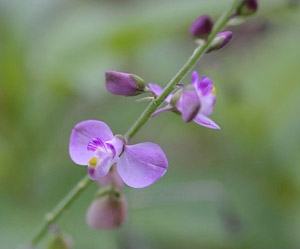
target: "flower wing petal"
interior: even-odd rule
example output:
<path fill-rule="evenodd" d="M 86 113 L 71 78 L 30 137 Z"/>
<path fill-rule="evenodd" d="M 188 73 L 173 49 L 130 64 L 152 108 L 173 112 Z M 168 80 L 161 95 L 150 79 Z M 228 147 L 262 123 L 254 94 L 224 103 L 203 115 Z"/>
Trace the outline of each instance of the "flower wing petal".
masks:
<path fill-rule="evenodd" d="M 104 141 L 110 140 L 113 138 L 113 134 L 111 130 L 107 124 L 101 121 L 93 120 L 87 120 L 79 123 L 74 127 L 71 133 L 70 141 L 69 146 L 69 153 L 71 158 L 76 164 L 83 165 L 87 165 L 89 160 L 94 154 L 92 151 L 87 150 L 88 143 L 94 138 L 99 138 Z"/>
<path fill-rule="evenodd" d="M 184 90 L 182 95 L 181 106 L 182 117 L 185 122 L 189 122 L 193 120 L 197 114 L 200 108 L 200 102 L 199 97 L 194 87 L 192 87 Z"/>
<path fill-rule="evenodd" d="M 125 183 L 131 187 L 136 188 L 143 188 L 148 186 L 152 184 L 162 177 L 165 174 L 168 167 L 168 162 L 166 156 L 161 148 L 157 145 L 153 143 L 146 142 L 133 145 L 127 145 L 122 156 L 117 164 L 117 169 L 120 176 Z"/>

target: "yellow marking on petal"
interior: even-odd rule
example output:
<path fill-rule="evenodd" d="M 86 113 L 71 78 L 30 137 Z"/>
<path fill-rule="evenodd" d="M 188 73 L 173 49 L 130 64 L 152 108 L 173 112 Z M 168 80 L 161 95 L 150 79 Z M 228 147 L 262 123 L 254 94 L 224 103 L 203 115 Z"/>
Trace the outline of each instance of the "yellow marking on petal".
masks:
<path fill-rule="evenodd" d="M 95 167 L 97 165 L 98 157 L 94 157 L 89 160 L 89 165 Z"/>
<path fill-rule="evenodd" d="M 101 151 L 102 149 L 99 147 L 97 147 L 97 151 Z"/>
<path fill-rule="evenodd" d="M 213 85 L 212 94 L 216 95 L 214 94 L 216 94 L 216 89 Z"/>

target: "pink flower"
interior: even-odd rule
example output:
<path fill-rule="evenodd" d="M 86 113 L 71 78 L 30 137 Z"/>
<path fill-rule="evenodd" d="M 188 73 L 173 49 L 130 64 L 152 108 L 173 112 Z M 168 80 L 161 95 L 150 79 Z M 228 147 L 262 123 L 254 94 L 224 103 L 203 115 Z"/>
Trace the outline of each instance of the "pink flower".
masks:
<path fill-rule="evenodd" d="M 156 111 L 152 116 L 153 117 L 163 112 L 168 111 L 174 111 L 179 112 L 182 116 L 184 121 L 187 122 L 193 121 L 202 126 L 207 127 L 213 129 L 220 129 L 220 127 L 212 120 L 207 116 L 212 114 L 216 100 L 216 91 L 210 78 L 206 77 L 199 78 L 199 74 L 195 71 L 192 75 L 192 80 L 191 85 L 185 86 L 187 87 L 180 86 L 182 89 L 173 94 L 169 95 L 166 100 L 167 105 Z M 163 90 L 160 86 L 149 82 L 148 86 L 152 92 L 155 97 L 159 96 Z"/>
<path fill-rule="evenodd" d="M 162 149 L 157 145 L 149 142 L 132 145 L 127 145 L 120 135 L 114 136 L 108 125 L 102 121 L 92 120 L 87 120 L 79 123 L 73 128 L 70 139 L 69 149 L 70 157 L 76 164 L 88 166 L 88 172 L 91 179 L 97 181 L 107 175 L 114 164 L 116 164 L 116 170 L 124 183 L 134 188 L 141 188 L 146 187 L 152 184 L 162 177 L 165 174 L 168 167 L 168 161 Z"/>

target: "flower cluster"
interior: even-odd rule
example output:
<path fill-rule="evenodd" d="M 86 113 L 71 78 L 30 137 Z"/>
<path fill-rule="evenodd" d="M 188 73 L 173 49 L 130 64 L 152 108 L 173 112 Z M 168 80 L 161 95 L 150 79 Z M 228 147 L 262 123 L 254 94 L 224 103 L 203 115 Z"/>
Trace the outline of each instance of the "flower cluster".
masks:
<path fill-rule="evenodd" d="M 129 138 L 125 138 L 121 135 L 114 135 L 108 125 L 102 121 L 92 120 L 87 120 L 79 123 L 73 128 L 70 139 L 69 152 L 72 160 L 77 164 L 87 166 L 89 177 L 93 180 L 98 182 L 100 187 L 110 186 L 108 191 L 102 191 L 92 203 L 87 212 L 87 222 L 93 229 L 110 229 L 118 227 L 127 218 L 127 204 L 125 198 L 120 192 L 124 184 L 134 188 L 144 188 L 154 183 L 164 175 L 168 168 L 168 161 L 164 152 L 157 144 L 149 142 L 139 143 L 133 145 L 129 144 Z M 173 91 L 169 94 L 160 108 L 153 113 L 152 117 L 167 111 L 171 111 L 180 115 L 185 122 L 193 121 L 197 124 L 212 129 L 221 129 L 209 116 L 212 114 L 216 101 L 216 89 L 209 77 L 200 77 L 196 70 L 192 75 L 191 83 L 187 85 L 178 84 Z M 108 92 L 116 95 L 131 96 L 146 93 L 151 95 L 150 99 L 159 98 L 164 90 L 159 85 L 152 83 L 146 84 L 144 80 L 137 75 L 114 71 L 106 71 L 105 76 L 105 82 Z M 232 31 L 223 31 L 216 35 L 213 40 L 209 37 L 214 27 L 214 23 L 211 17 L 204 15 L 195 20 L 190 29 L 190 33 L 200 45 L 209 40 L 210 44 L 205 51 L 209 52 L 223 48 L 232 38 Z M 257 11 L 257 0 L 245 0 L 232 17 L 250 15 Z"/>

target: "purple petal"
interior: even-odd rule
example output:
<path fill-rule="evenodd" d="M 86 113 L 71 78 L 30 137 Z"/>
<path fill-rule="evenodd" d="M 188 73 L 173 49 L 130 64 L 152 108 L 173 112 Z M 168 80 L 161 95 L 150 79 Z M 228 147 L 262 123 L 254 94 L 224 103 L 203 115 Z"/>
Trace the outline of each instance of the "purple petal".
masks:
<path fill-rule="evenodd" d="M 127 145 L 122 156 L 117 164 L 117 169 L 120 176 L 125 183 L 130 186 L 134 188 L 143 188 L 148 186 L 152 184 L 162 177 L 165 174 L 168 167 L 168 162 L 166 157 L 162 149 L 156 144 L 147 142 L 133 145 Z"/>
<path fill-rule="evenodd" d="M 152 83 L 148 83 L 148 86 L 155 97 L 158 97 L 163 91 L 162 87 L 159 86 L 159 85 Z"/>
<path fill-rule="evenodd" d="M 170 105 L 166 105 L 168 106 L 163 107 L 156 111 L 151 115 L 151 119 L 152 118 L 161 113 L 168 111 L 174 110 L 174 107 Z"/>
<path fill-rule="evenodd" d="M 94 120 L 88 120 L 79 123 L 74 127 L 71 133 L 70 141 L 69 146 L 69 153 L 71 158 L 76 164 L 83 165 L 87 165 L 89 160 L 94 154 L 94 152 L 87 149 L 88 144 L 95 138 L 99 138 L 103 141 L 111 140 L 113 138 L 113 134 L 108 125 L 103 122 Z"/>
<path fill-rule="evenodd" d="M 197 85 L 198 92 L 199 90 L 202 96 L 206 96 L 206 95 L 211 93 L 213 89 L 213 84 L 210 78 L 206 77 L 202 77 L 199 82 L 198 87 Z"/>
<path fill-rule="evenodd" d="M 197 71 L 194 71 L 192 74 L 192 80 L 191 84 L 195 87 L 197 87 L 198 79 L 199 79 L 199 75 Z"/>
<path fill-rule="evenodd" d="M 200 102 L 199 97 L 194 87 L 190 87 L 192 88 L 188 88 L 183 91 L 182 98 L 180 103 L 181 107 L 180 107 L 183 119 L 185 122 L 189 122 L 193 120 L 197 114 L 200 108 Z"/>
<path fill-rule="evenodd" d="M 213 121 L 209 118 L 202 114 L 198 114 L 194 119 L 193 121 L 202 126 L 213 129 L 220 129 L 220 127 Z"/>

